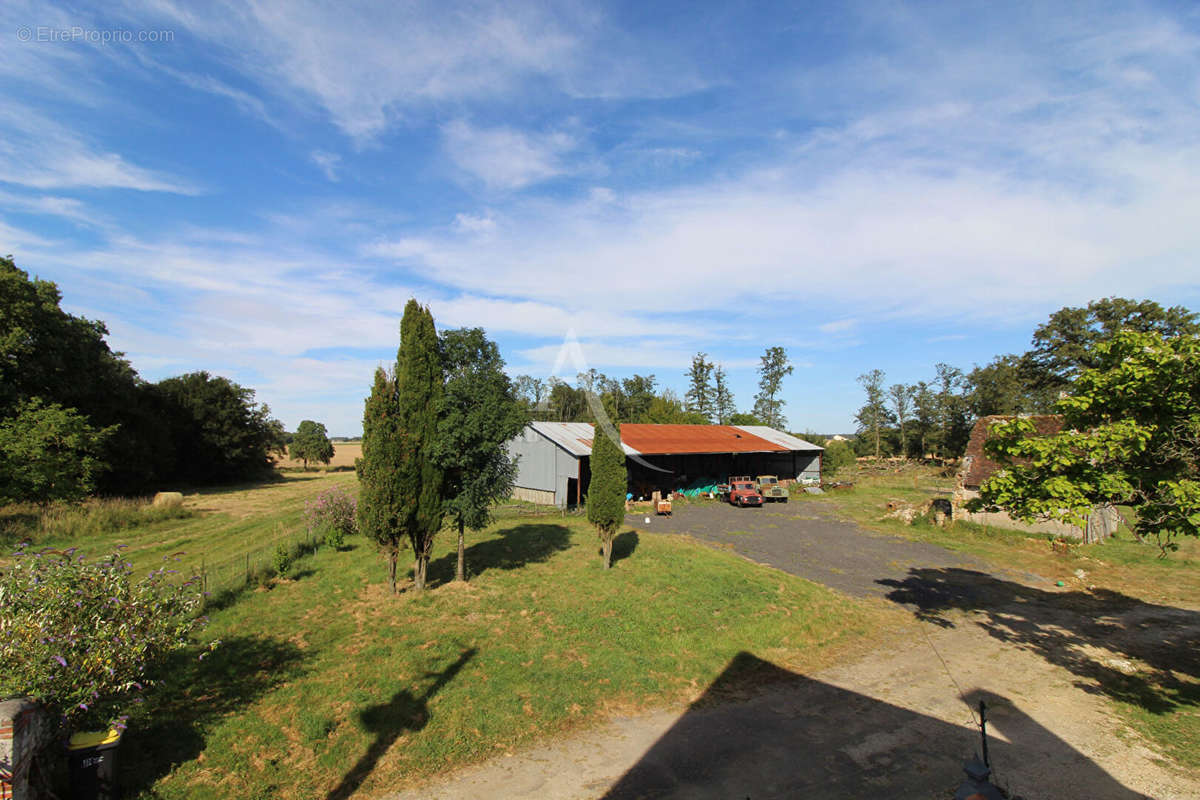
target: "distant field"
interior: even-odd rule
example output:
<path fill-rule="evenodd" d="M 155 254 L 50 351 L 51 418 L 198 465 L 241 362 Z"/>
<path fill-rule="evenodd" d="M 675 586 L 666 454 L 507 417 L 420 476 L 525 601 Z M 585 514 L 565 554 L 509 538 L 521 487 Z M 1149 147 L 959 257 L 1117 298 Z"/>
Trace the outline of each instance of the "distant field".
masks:
<path fill-rule="evenodd" d="M 362 448 L 361 442 L 334 442 L 335 453 L 328 467 L 354 467 L 355 460 L 361 456 Z M 278 466 L 284 468 L 296 468 L 303 467 L 303 461 L 288 458 L 278 462 Z M 310 463 L 310 468 L 314 466 L 321 467 L 326 465 Z"/>

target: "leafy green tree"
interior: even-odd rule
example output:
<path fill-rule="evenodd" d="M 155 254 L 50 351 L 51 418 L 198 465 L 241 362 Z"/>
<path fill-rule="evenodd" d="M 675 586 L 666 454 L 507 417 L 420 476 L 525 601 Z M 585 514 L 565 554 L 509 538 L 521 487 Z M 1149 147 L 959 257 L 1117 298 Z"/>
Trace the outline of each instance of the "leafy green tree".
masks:
<path fill-rule="evenodd" d="M 793 368 L 783 347 L 775 346 L 767 348 L 761 359 L 759 370 L 759 392 L 755 397 L 753 415 L 762 421 L 763 425 L 782 430 L 786 425 L 786 418 L 783 413 L 785 402 L 778 397 L 781 390 L 783 378 L 793 373 Z"/>
<path fill-rule="evenodd" d="M 914 388 L 903 384 L 894 384 L 887 390 L 887 395 L 898 426 L 899 448 L 903 458 L 908 458 L 908 445 L 905 428 L 906 420 L 909 416 Z"/>
<path fill-rule="evenodd" d="M 300 424 L 288 446 L 290 458 L 303 460 L 305 470 L 309 461 L 320 462 L 326 464 L 330 462 L 334 454 L 334 447 L 328 437 L 325 425 L 311 420 L 303 420 Z"/>
<path fill-rule="evenodd" d="M 1036 388 L 1030 372 L 1030 362 L 1027 357 L 1009 354 L 996 357 L 985 366 L 977 366 L 965 376 L 966 403 L 969 414 L 975 418 L 992 415 L 1010 415 L 1026 413 L 1047 413 L 1052 409 L 1055 396 Z"/>
<path fill-rule="evenodd" d="M 714 414 L 718 423 L 724 425 L 731 424 L 730 419 L 736 412 L 733 396 L 729 386 L 726 372 L 722 365 L 716 365 L 714 371 Z"/>
<path fill-rule="evenodd" d="M 558 378 L 551 378 L 550 382 L 547 419 L 555 421 L 584 421 L 589 417 L 585 389 L 573 387 Z"/>
<path fill-rule="evenodd" d="M 758 426 L 766 424 L 756 416 L 752 414 L 741 412 L 734 412 L 730 417 L 727 424 L 735 426 Z"/>
<path fill-rule="evenodd" d="M 705 353 L 699 352 L 693 358 L 692 365 L 687 375 L 689 382 L 689 387 L 685 395 L 687 411 L 697 414 L 707 422 L 711 422 L 714 415 L 715 405 L 714 389 L 712 385 L 713 364 L 707 360 Z"/>
<path fill-rule="evenodd" d="M 657 396 L 651 401 L 642 421 L 651 424 L 705 424 L 709 421 L 697 412 L 687 411 L 677 395 L 669 389 L 665 389 L 661 394 Z"/>
<path fill-rule="evenodd" d="M 936 398 L 928 383 L 924 381 L 920 381 L 912 386 L 913 421 L 915 430 L 914 434 L 919 444 L 920 454 L 922 458 L 929 453 L 929 446 L 931 438 L 931 432 L 935 429 L 937 412 L 936 407 Z"/>
<path fill-rule="evenodd" d="M 514 381 L 515 390 L 525 407 L 527 414 L 532 415 L 540 408 L 545 397 L 546 387 L 546 382 L 528 375 L 520 375 Z"/>
<path fill-rule="evenodd" d="M 656 378 L 653 374 L 644 376 L 636 374 L 621 381 L 621 395 L 618 407 L 618 420 L 630 422 L 643 422 L 656 395 Z"/>
<path fill-rule="evenodd" d="M 395 379 L 382 368 L 377 368 L 371 393 L 365 403 L 363 422 L 362 455 L 355 463 L 359 484 L 359 497 L 356 511 L 359 531 L 376 543 L 388 562 L 389 584 L 393 593 L 397 591 L 396 577 L 399 551 L 403 543 L 404 506 L 408 500 L 397 480 L 403 471 L 408 454 L 408 444 L 400 425 L 398 398 Z"/>
<path fill-rule="evenodd" d="M 626 498 L 628 482 L 624 451 L 619 444 L 620 426 L 612 426 L 611 430 L 605 430 L 606 426 L 597 423 L 594 433 L 590 461 L 591 476 L 588 488 L 587 501 L 588 520 L 597 530 L 601 543 L 605 570 L 611 567 L 613 538 L 624 520 Z"/>
<path fill-rule="evenodd" d="M 822 454 L 821 463 L 821 475 L 823 480 L 831 480 L 848 467 L 855 464 L 855 455 L 848 443 L 842 440 L 834 440 L 826 443 L 825 450 Z"/>
<path fill-rule="evenodd" d="M 935 440 L 938 454 L 943 457 L 957 457 L 964 451 L 970 432 L 970 420 L 967 413 L 966 400 L 962 394 L 964 383 L 964 376 L 960 369 L 944 363 L 935 364 L 936 371 L 935 388 L 935 404 L 937 420 L 937 432 Z"/>
<path fill-rule="evenodd" d="M 12 417 L 21 404 L 38 397 L 45 403 L 75 409 L 96 430 L 120 425 L 120 435 L 106 438 L 97 456 L 108 468 L 97 476 L 97 488 L 106 492 L 128 493 L 149 490 L 166 478 L 175 463 L 161 403 L 153 387 L 142 381 L 121 354 L 112 352 L 105 341 L 108 331 L 102 322 L 71 315 L 60 309 L 61 295 L 55 283 L 31 278 L 9 258 L 0 257 L 0 419 Z"/>
<path fill-rule="evenodd" d="M 1047 322 L 1037 328 L 1033 336 L 1033 347 L 1024 357 L 1033 387 L 1054 397 L 1085 370 L 1097 367 L 1102 361 L 1097 345 L 1113 338 L 1118 331 L 1125 330 L 1159 334 L 1166 337 L 1200 334 L 1200 325 L 1196 314 L 1181 306 L 1164 308 L 1154 301 L 1136 301 L 1116 296 L 1091 302 L 1084 308 L 1065 307 L 1054 313 Z"/>
<path fill-rule="evenodd" d="M 254 390 L 242 387 L 226 378 L 200 371 L 164 380 L 156 384 L 168 418 L 173 449 L 177 458 L 176 476 L 186 481 L 199 484 L 224 483 L 259 478 L 273 469 L 273 456 L 284 454 L 283 425 L 271 417 L 269 406 L 254 402 Z"/>
<path fill-rule="evenodd" d="M 457 580 L 466 581 L 464 529 L 481 530 L 491 522 L 491 509 L 494 503 L 511 495 L 517 467 L 507 451 L 505 444 L 522 431 L 528 418 L 504 369 L 504 362 L 495 343 L 487 339 L 482 328 L 445 330 L 440 337 L 441 358 L 445 376 L 445 394 L 437 452 L 438 461 L 445 474 L 445 507 L 458 532 Z"/>
<path fill-rule="evenodd" d="M 32 399 L 17 406 L 12 417 L 0 421 L 0 501 L 32 501 L 44 506 L 53 501 L 78 501 L 94 491 L 97 476 L 107 467 L 100 457 L 104 441 L 116 431 L 115 425 L 98 431 L 74 410 Z"/>
<path fill-rule="evenodd" d="M 1082 525 L 1092 507 L 1121 504 L 1135 508 L 1134 532 L 1140 536 L 1155 536 L 1163 550 L 1177 546 L 1173 539 L 1180 535 L 1200 536 L 1200 335 L 1170 336 L 1125 329 L 1095 346 L 1093 366 L 1083 370 L 1057 405 L 1065 420 L 1061 433 L 1038 437 L 1030 420 L 1021 418 L 993 425 L 985 451 L 994 458 L 1012 463 L 983 484 L 977 507 L 998 507 L 1021 519 L 1056 519 Z"/>
<path fill-rule="evenodd" d="M 884 387 L 885 373 L 878 368 L 858 377 L 857 381 L 863 388 L 867 396 L 867 400 L 857 413 L 858 432 L 868 434 L 874 445 L 874 453 L 876 458 L 880 457 L 883 430 L 891 423 L 891 415 L 887 407 Z"/>

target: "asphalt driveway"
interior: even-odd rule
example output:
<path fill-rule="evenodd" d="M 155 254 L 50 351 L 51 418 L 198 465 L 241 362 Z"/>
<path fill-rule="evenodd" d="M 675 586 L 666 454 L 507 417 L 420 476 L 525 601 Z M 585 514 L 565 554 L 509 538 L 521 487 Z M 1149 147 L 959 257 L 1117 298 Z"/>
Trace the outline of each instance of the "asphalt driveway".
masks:
<path fill-rule="evenodd" d="M 987 572 L 993 569 L 981 561 L 934 545 L 870 531 L 836 517 L 831 503 L 809 500 L 800 502 L 769 503 L 760 508 L 738 508 L 725 503 L 698 503 L 679 507 L 673 516 L 659 516 L 640 514 L 626 516 L 626 524 L 640 531 L 684 534 L 727 547 L 752 560 L 818 582 L 848 594 L 860 596 L 886 596 L 891 588 L 880 581 L 902 581 L 910 576 L 910 569 L 968 568 Z"/>

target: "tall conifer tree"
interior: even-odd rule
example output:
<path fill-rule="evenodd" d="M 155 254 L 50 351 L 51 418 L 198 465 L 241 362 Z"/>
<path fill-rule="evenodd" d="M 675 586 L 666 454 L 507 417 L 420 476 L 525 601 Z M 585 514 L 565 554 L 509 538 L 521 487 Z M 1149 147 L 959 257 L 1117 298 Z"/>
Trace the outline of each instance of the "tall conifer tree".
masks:
<path fill-rule="evenodd" d="M 437 461 L 438 421 L 443 395 L 443 373 L 432 314 L 415 300 L 408 301 L 401 324 L 401 341 L 393 380 L 377 369 L 375 384 L 364 414 L 363 456 L 357 465 L 361 484 L 359 519 L 361 530 L 379 543 L 389 560 L 389 579 L 394 593 L 400 539 L 406 535 L 414 553 L 414 587 L 423 590 L 433 540 L 442 523 L 443 472 Z"/>
<path fill-rule="evenodd" d="M 396 479 L 399 498 L 401 527 L 408 537 L 414 553 L 414 585 L 417 590 L 424 590 L 428 563 L 434 538 L 443 522 L 442 490 L 443 471 L 437 459 L 438 421 L 443 399 L 443 373 L 435 325 L 430 311 L 415 300 L 409 300 L 401 325 L 401 345 L 398 355 L 396 375 L 398 426 L 404 441 L 404 456 Z"/>
<path fill-rule="evenodd" d="M 627 475 L 624 452 L 618 443 L 620 434 L 619 426 L 611 425 L 611 437 L 607 425 L 595 424 L 590 462 L 591 476 L 588 489 L 587 505 L 588 519 L 596 528 L 601 542 L 605 569 L 611 567 L 613 538 L 624 520 L 627 485 Z"/>
<path fill-rule="evenodd" d="M 357 513 L 359 530 L 378 545 L 388 561 L 390 588 L 395 593 L 398 552 L 402 541 L 400 507 L 395 476 L 400 472 L 403 455 L 403 443 L 398 426 L 396 387 L 394 379 L 382 368 L 377 368 L 372 391 L 365 404 L 363 423 L 362 455 L 355 463 L 360 486 Z"/>

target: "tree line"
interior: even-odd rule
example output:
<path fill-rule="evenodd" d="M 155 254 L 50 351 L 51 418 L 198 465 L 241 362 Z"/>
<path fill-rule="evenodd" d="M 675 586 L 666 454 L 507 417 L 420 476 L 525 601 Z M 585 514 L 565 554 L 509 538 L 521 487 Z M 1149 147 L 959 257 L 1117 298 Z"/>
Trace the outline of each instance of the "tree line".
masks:
<path fill-rule="evenodd" d="M 1111 343 L 1122 330 L 1169 338 L 1200 335 L 1200 325 L 1196 314 L 1181 306 L 1165 308 L 1153 301 L 1114 297 L 1094 301 L 1083 307 L 1063 307 L 1034 330 L 1030 349 L 1023 354 L 1003 354 L 967 373 L 947 363 L 937 363 L 932 379 L 911 384 L 887 384 L 886 373 L 877 368 L 858 377 L 867 399 L 855 415 L 858 437 L 852 442 L 857 455 L 958 457 L 963 453 L 975 421 L 988 415 L 1055 414 L 1060 399 L 1082 374 L 1103 364 L 1102 346 Z"/>
<path fill-rule="evenodd" d="M 794 371 L 784 347 L 767 347 L 758 367 L 759 391 L 749 412 L 738 412 L 724 366 L 710 360 L 705 352 L 695 354 L 687 372 L 688 388 L 682 399 L 670 388 L 659 388 L 656 376 L 635 374 L 626 378 L 612 378 L 594 369 L 578 374 L 574 387 L 556 376 L 544 380 L 525 375 L 518 376 L 514 383 L 517 394 L 529 417 L 534 420 L 595 422 L 587 393 L 595 393 L 613 423 L 765 425 L 782 430 L 788 422 L 783 412 L 785 402 L 780 396 L 783 379 Z"/>
<path fill-rule="evenodd" d="M 271 417 L 269 407 L 254 401 L 254 392 L 222 377 L 199 371 L 151 383 L 141 378 L 121 353 L 109 350 L 105 323 L 69 314 L 61 309 L 61 293 L 53 282 L 30 278 L 10 257 L 0 257 L 0 502 L 74 500 L 90 494 L 139 494 L 181 484 L 195 485 L 254 479 L 271 470 L 273 455 L 283 451 L 283 425 Z"/>

